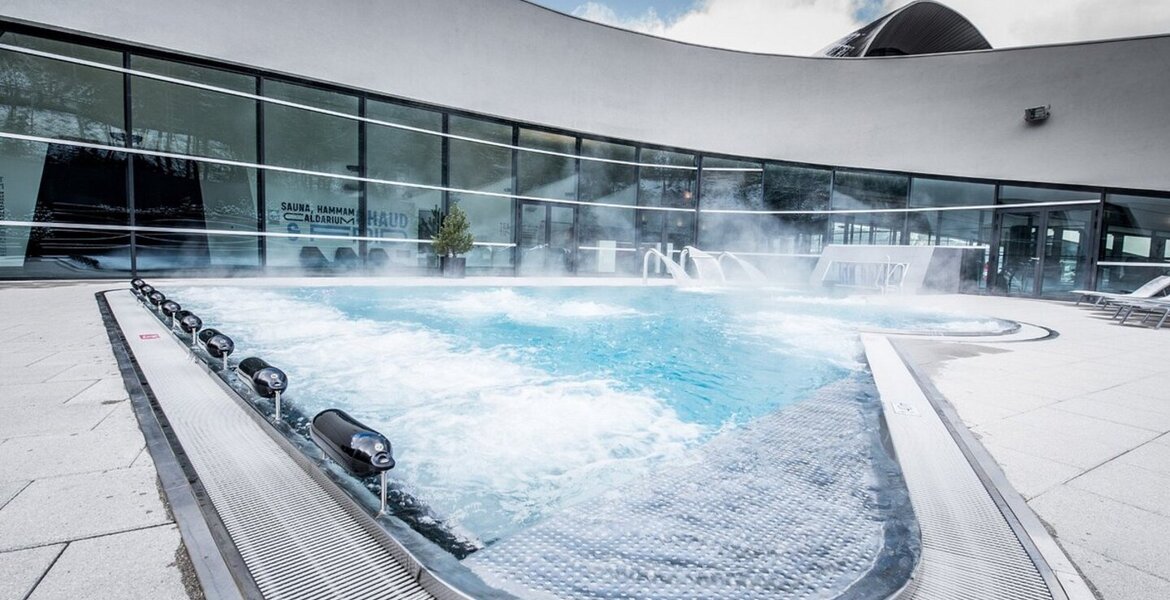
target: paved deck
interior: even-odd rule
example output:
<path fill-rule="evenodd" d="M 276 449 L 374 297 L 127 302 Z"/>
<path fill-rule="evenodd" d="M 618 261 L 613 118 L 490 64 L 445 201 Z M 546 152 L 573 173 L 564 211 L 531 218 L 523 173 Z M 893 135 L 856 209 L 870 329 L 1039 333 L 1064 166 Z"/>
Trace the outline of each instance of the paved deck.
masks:
<path fill-rule="evenodd" d="M 0 284 L 0 554 L 0 600 L 68 598 L 168 599 L 189 597 L 184 581 L 185 553 L 178 530 L 159 492 L 156 473 L 118 370 L 93 293 L 116 284 Z"/>
<path fill-rule="evenodd" d="M 1059 543 L 1101 596 L 1109 600 L 1163 600 L 1170 595 L 1170 469 L 1170 330 L 1116 324 L 1106 313 L 1064 303 L 985 297 L 961 296 L 941 299 L 948 307 L 1044 325 L 1061 333 L 1055 340 L 1004 344 L 903 342 L 903 347 L 1005 470 L 1009 480 L 1043 521 L 1054 531 Z M 930 298 L 911 299 L 916 304 L 930 303 Z"/>
<path fill-rule="evenodd" d="M 1017 343 L 948 343 L 914 340 L 899 343 L 979 437 L 1086 576 L 1106 600 L 1170 598 L 1170 486 L 1170 367 L 1170 331 L 1118 325 L 1097 313 L 1070 304 L 989 297 L 955 296 L 872 300 L 948 307 L 1045 325 L 1061 332 L 1054 340 Z M 122 285 L 118 283 L 0 284 L 0 498 L 0 598 L 188 598 L 179 561 L 183 551 L 177 530 L 158 493 L 155 472 L 122 385 L 92 293 Z"/>

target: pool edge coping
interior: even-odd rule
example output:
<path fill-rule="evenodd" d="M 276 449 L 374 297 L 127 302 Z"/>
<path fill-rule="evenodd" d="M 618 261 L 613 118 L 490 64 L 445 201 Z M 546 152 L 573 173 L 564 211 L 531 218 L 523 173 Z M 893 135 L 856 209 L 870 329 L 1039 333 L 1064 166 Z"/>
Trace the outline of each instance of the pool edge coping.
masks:
<path fill-rule="evenodd" d="M 952 337 L 906 336 L 872 333 L 861 335 L 868 362 L 870 354 L 869 344 L 864 340 L 868 336 L 883 339 L 888 343 L 899 365 L 912 380 L 952 439 L 1014 533 L 1056 600 L 1096 600 L 1096 595 L 1091 590 L 1085 579 L 1044 524 L 1009 481 L 1001 466 L 973 434 L 947 399 L 920 370 L 900 345 L 906 341 L 936 341 L 956 343 L 995 342 L 994 338 L 956 339 Z M 1044 341 L 1060 334 L 1056 331 L 1037 325 L 1032 326 L 1049 331 L 1047 336 L 1032 339 L 1000 340 L 996 343 Z M 909 587 L 896 596 L 899 600 L 912 598 L 913 594 Z M 894 367 L 893 361 L 880 362 L 882 370 Z"/>

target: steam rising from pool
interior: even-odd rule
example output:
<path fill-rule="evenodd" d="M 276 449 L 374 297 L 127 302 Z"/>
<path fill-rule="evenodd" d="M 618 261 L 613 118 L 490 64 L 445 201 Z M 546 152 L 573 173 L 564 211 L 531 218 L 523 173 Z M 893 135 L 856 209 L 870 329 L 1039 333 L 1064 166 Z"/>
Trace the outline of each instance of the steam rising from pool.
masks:
<path fill-rule="evenodd" d="M 294 385 L 285 398 L 310 414 L 336 405 L 392 438 L 398 464 L 391 475 L 455 526 L 489 540 L 530 522 L 547 511 L 649 471 L 656 464 L 680 456 L 709 430 L 706 426 L 682 421 L 666 401 L 649 392 L 618 389 L 616 382 L 604 378 L 557 376 L 523 363 L 521 348 L 508 346 L 474 347 L 455 337 L 409 322 L 355 319 L 334 308 L 276 293 L 217 289 L 192 289 L 177 292 L 210 323 L 220 324 L 246 345 L 245 353 L 260 354 L 289 373 Z M 484 309 L 493 295 L 474 291 L 448 300 L 444 306 Z M 589 305 L 590 314 L 623 314 L 627 311 Z M 521 319 L 534 316 L 533 309 L 519 302 Z M 560 312 L 579 311 L 587 303 L 568 303 Z M 509 294 L 495 294 L 496 300 L 508 300 Z"/>
<path fill-rule="evenodd" d="M 893 311 L 855 300 L 797 298 L 773 291 L 700 293 L 660 288 L 432 288 L 344 287 L 261 291 L 238 288 L 190 288 L 173 291 L 183 304 L 237 340 L 237 356 L 260 355 L 289 373 L 292 386 L 284 400 L 309 416 L 327 408 L 340 408 L 387 435 L 394 444 L 397 463 L 391 477 L 455 531 L 486 544 L 516 532 L 555 512 L 662 469 L 688 464 L 711 437 L 794 403 L 865 368 L 857 328 L 922 326 L 936 331 L 957 317 Z M 994 328 L 995 321 L 962 317 L 967 328 Z"/>

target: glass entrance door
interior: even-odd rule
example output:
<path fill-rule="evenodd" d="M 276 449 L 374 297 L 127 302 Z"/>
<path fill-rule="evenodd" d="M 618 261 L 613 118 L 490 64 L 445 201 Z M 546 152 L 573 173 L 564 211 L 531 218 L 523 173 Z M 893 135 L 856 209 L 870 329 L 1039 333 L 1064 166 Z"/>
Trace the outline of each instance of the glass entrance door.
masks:
<path fill-rule="evenodd" d="M 519 271 L 521 275 L 535 275 L 558 276 L 571 273 L 573 269 L 575 210 L 571 207 L 534 202 L 522 202 L 520 209 Z"/>
<path fill-rule="evenodd" d="M 1070 210 L 1051 208 L 1024 210 L 1001 210 L 997 215 L 998 244 L 995 264 L 996 268 L 991 280 L 992 288 L 1003 294 L 1036 297 L 1065 297 L 1069 290 L 1086 288 L 1088 283 L 1091 228 L 1094 221 L 1094 209 L 1079 208 Z"/>

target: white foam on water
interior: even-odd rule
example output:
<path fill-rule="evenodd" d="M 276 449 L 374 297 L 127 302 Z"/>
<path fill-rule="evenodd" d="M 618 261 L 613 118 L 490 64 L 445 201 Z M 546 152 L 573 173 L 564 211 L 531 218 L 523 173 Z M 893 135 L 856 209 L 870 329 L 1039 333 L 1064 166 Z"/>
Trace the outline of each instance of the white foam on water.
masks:
<path fill-rule="evenodd" d="M 485 291 L 466 291 L 454 293 L 446 297 L 428 302 L 424 308 L 428 313 L 450 317 L 473 318 L 503 317 L 517 323 L 552 326 L 588 319 L 603 319 L 635 316 L 643 314 L 632 308 L 590 301 L 560 300 L 549 298 L 535 298 L 520 294 L 511 289 L 502 288 Z M 411 308 L 418 310 L 417 304 L 412 303 Z"/>
<path fill-rule="evenodd" d="M 238 341 L 237 357 L 259 355 L 288 373 L 291 387 L 285 398 L 309 414 L 336 406 L 391 438 L 398 463 L 391 475 L 451 523 L 487 539 L 506 534 L 541 515 L 648 472 L 663 461 L 684 459 L 686 452 L 709 433 L 699 425 L 683 422 L 663 400 L 648 392 L 625 391 L 604 378 L 559 377 L 518 361 L 525 353 L 514 347 L 476 348 L 461 339 L 412 324 L 354 319 L 331 307 L 266 291 L 203 287 L 174 293 L 202 315 L 208 326 L 219 328 Z M 515 294 L 490 292 L 491 297 L 503 300 L 523 298 Z"/>
<path fill-rule="evenodd" d="M 856 370 L 863 367 L 862 348 L 857 333 L 857 323 L 835 318 L 774 311 L 760 311 L 738 315 L 733 327 L 738 333 L 767 339 L 772 345 L 773 350 L 785 354 L 823 358 L 843 367 Z"/>

